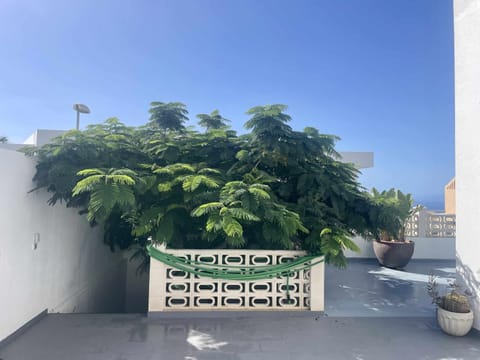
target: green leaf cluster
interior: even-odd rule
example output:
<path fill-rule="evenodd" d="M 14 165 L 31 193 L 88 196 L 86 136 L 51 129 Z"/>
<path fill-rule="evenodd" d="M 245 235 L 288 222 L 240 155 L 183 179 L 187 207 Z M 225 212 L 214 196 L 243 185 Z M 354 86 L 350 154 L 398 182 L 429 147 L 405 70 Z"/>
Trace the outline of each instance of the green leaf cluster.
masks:
<path fill-rule="evenodd" d="M 420 211 L 423 207 L 419 205 L 414 206 L 414 201 L 411 194 L 405 194 L 399 190 L 392 188 L 381 192 L 374 188 L 370 194 L 371 206 L 368 219 L 370 223 L 369 227 L 371 230 L 370 236 L 377 240 L 392 241 L 405 241 L 405 233 L 407 224 L 409 219 Z"/>
<path fill-rule="evenodd" d="M 351 165 L 340 162 L 335 147 L 338 137 L 321 133 L 312 126 L 298 132 L 289 126 L 290 117 L 286 112 L 287 106 L 279 104 L 254 107 L 246 112 L 250 117 L 245 126 L 250 132 L 240 136 L 226 125 L 228 121 L 216 110 L 209 114 L 198 115 L 200 125 L 205 128 L 205 133 L 185 126 L 189 114 L 183 103 L 151 102 L 150 121 L 140 127 L 128 127 L 113 117 L 102 124 L 92 125 L 83 131 L 71 131 L 40 148 L 29 148 L 26 152 L 39 158 L 35 178 L 36 189 L 43 188 L 51 193 L 50 204 L 61 201 L 85 214 L 92 224 L 102 224 L 105 228 L 105 241 L 112 249 L 138 246 L 140 253 L 149 241 L 166 242 L 170 247 L 192 248 L 304 249 L 313 254 L 324 254 L 328 262 L 341 266 L 346 265 L 344 250 L 357 248 L 350 239 L 354 234 L 372 234 L 372 212 L 376 209 L 370 196 L 358 183 L 358 171 Z"/>

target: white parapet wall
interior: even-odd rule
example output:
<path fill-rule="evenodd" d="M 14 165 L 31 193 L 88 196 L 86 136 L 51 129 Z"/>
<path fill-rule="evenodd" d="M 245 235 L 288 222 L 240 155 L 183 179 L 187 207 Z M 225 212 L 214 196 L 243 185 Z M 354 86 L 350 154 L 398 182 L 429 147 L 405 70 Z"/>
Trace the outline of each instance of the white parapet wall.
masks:
<path fill-rule="evenodd" d="M 415 241 L 415 248 L 412 259 L 422 259 L 455 260 L 456 256 L 456 218 L 455 214 L 448 214 L 435 212 L 424 209 L 412 217 L 407 223 L 406 236 L 407 240 Z M 354 241 L 360 249 L 360 252 L 346 251 L 346 256 L 350 258 L 375 258 L 371 241 L 366 240 L 361 237 L 354 237 Z"/>
<path fill-rule="evenodd" d="M 478 230 L 480 219 L 480 208 L 478 204 L 480 197 L 480 150 L 479 146 L 480 118 L 480 0 L 454 0 L 454 7 L 455 75 L 455 125 L 456 179 L 456 209 L 458 229 L 456 237 L 457 267 L 457 273 L 470 290 L 475 296 L 472 301 L 474 316 L 474 327 L 480 330 L 480 247 L 478 237 Z"/>
<path fill-rule="evenodd" d="M 47 203 L 49 195 L 43 191 L 28 193 L 34 186 L 32 179 L 35 172 L 35 160 L 13 150 L 0 149 L 0 230 L 0 341 L 6 338 L 37 315 L 46 310 L 53 313 L 102 312 L 118 312 L 124 309 L 125 260 L 120 252 L 113 253 L 103 243 L 101 227 L 91 228 L 84 216 L 78 216 L 78 209 L 67 208 L 62 203 L 51 207 Z"/>
<path fill-rule="evenodd" d="M 288 279 L 289 293 L 289 299 L 287 295 L 287 278 L 283 277 L 253 281 L 236 281 L 201 277 L 178 270 L 152 258 L 150 266 L 149 312 L 184 311 L 239 310 L 301 310 L 324 311 L 324 262 L 317 264 L 308 269 L 298 271 Z M 255 266 L 275 265 L 306 255 L 301 251 L 230 250 L 170 250 L 159 249 L 178 257 L 183 257 L 189 260 L 209 262 L 217 265 Z"/>
<path fill-rule="evenodd" d="M 447 238 L 415 237 L 407 237 L 407 239 L 415 242 L 415 250 L 412 259 L 447 260 L 455 260 L 455 238 L 451 237 Z M 360 247 L 360 252 L 346 251 L 345 255 L 349 258 L 374 258 L 376 257 L 373 251 L 373 246 L 371 242 L 366 240 L 361 237 L 356 237 L 352 240 Z"/>
<path fill-rule="evenodd" d="M 38 129 L 32 134 L 31 134 L 29 138 L 25 140 L 23 144 L 26 145 L 32 145 L 40 147 L 48 143 L 53 139 L 66 133 L 66 130 L 58 130 L 42 129 Z"/>
<path fill-rule="evenodd" d="M 345 152 L 340 152 L 341 160 L 346 163 L 352 163 L 355 167 L 359 169 L 372 168 L 374 165 L 374 152 L 355 152 L 343 151 Z"/>

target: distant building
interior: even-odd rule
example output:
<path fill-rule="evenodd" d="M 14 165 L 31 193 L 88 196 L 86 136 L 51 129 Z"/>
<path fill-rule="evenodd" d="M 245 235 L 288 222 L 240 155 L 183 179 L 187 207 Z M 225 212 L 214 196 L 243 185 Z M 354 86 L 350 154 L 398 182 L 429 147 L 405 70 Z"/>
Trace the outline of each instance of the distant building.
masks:
<path fill-rule="evenodd" d="M 23 144 L 28 145 L 32 145 L 40 147 L 48 143 L 54 138 L 62 135 L 68 131 L 64 130 L 54 130 L 42 129 L 38 129 L 31 135 L 30 135 L 28 139 L 23 142 Z"/>
<path fill-rule="evenodd" d="M 454 177 L 453 179 L 449 181 L 449 183 L 445 186 L 444 193 L 445 213 L 450 214 L 456 214 L 456 182 Z"/>
<path fill-rule="evenodd" d="M 340 152 L 341 157 L 341 161 L 347 163 L 352 163 L 358 169 L 372 168 L 374 165 L 374 152 Z"/>
<path fill-rule="evenodd" d="M 50 142 L 54 138 L 62 135 L 68 131 L 66 130 L 56 130 L 38 129 L 27 138 L 24 142 L 20 144 L 16 143 L 0 143 L 0 149 L 17 150 L 29 145 L 34 145 L 32 146 L 40 147 Z"/>

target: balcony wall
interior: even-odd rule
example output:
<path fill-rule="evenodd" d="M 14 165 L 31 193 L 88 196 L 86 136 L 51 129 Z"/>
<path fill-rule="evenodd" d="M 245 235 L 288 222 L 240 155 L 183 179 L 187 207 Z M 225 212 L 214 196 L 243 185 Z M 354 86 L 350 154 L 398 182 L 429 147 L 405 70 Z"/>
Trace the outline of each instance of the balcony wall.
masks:
<path fill-rule="evenodd" d="M 104 312 L 118 312 L 124 309 L 125 261 L 120 252 L 112 253 L 102 240 L 103 235 L 100 227 L 91 228 L 84 217 L 78 216 L 78 209 L 69 209 L 60 203 L 55 206 L 47 206 L 48 193 L 42 191 L 28 193 L 34 186 L 31 180 L 35 171 L 35 161 L 15 151 L 0 148 L 0 163 L 2 176 L 0 176 L 0 226 L 1 230 L 0 245 L 0 341 L 14 332 L 37 315 L 46 310 L 53 313 Z"/>
<path fill-rule="evenodd" d="M 457 273 L 475 296 L 472 301 L 475 320 L 474 327 L 480 330 L 480 262 L 478 238 L 478 229 L 480 218 L 480 208 L 477 203 L 480 198 L 480 152 L 478 144 L 479 132 L 480 104 L 480 0 L 454 0 L 454 33 L 455 55 L 455 111 L 456 209 L 458 224 L 458 230 L 456 247 L 457 255 Z"/>
<path fill-rule="evenodd" d="M 456 231 L 456 219 L 454 214 L 448 214 L 432 212 L 427 210 L 423 210 L 408 222 L 407 231 L 407 239 L 415 242 L 415 250 L 412 259 L 430 259 L 455 260 L 456 256 L 456 243 L 455 239 Z M 354 240 L 361 250 L 359 253 L 347 251 L 346 256 L 352 258 L 375 258 L 371 242 L 357 236 Z"/>

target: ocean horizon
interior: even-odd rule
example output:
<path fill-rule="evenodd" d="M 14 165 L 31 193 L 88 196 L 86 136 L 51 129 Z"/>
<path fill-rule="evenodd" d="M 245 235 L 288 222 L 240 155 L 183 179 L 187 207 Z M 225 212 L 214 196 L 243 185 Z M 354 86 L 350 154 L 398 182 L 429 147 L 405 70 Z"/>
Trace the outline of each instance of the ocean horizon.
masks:
<path fill-rule="evenodd" d="M 444 210 L 444 199 L 425 199 L 419 198 L 414 202 L 417 204 L 422 205 L 428 209 L 429 210 L 445 211 Z"/>

